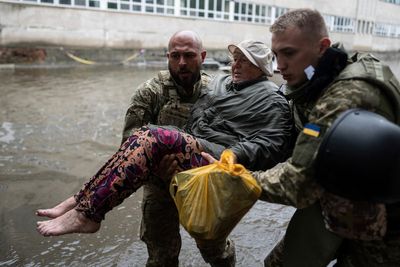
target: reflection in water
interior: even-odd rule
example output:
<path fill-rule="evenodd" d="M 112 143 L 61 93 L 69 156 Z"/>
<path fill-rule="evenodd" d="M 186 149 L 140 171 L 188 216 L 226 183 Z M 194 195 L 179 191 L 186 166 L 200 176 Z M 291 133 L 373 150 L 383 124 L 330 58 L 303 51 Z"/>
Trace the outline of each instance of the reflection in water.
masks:
<path fill-rule="evenodd" d="M 141 214 L 140 210 L 141 190 L 112 211 L 108 213 L 100 231 L 94 234 L 76 234 L 58 237 L 43 238 L 35 230 L 37 218 L 33 213 L 37 208 L 50 207 L 78 191 L 80 187 L 104 162 L 119 146 L 124 115 L 130 96 L 138 84 L 153 76 L 158 71 L 117 67 L 103 68 L 46 69 L 16 70 L 12 72 L 0 72 L 1 87 L 0 112 L 0 266 L 111 266 L 144 266 L 148 255 L 145 246 L 138 236 Z M 238 266 L 262 266 L 263 259 L 282 236 L 288 220 L 293 212 L 292 208 L 258 202 L 234 230 L 232 237 L 236 244 Z M 180 259 L 180 266 L 207 266 L 201 258 L 193 240 L 182 229 L 183 243 Z"/>

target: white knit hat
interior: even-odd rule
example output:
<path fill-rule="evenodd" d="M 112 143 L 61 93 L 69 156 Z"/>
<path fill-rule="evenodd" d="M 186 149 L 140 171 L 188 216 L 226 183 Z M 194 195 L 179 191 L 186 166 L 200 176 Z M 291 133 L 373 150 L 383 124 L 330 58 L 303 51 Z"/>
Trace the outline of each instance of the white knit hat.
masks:
<path fill-rule="evenodd" d="M 245 40 L 236 45 L 232 44 L 228 45 L 228 49 L 233 55 L 235 49 L 239 49 L 246 57 L 251 63 L 259 68 L 268 76 L 273 76 L 273 54 L 270 48 L 264 43 L 259 41 L 249 40 Z"/>

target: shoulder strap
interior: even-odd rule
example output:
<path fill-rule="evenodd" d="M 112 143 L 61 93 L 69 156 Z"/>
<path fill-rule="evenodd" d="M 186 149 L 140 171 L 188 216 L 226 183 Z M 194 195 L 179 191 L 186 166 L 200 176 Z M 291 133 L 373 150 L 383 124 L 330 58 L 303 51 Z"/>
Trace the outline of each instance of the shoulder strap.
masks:
<path fill-rule="evenodd" d="M 343 80 L 356 79 L 363 80 L 380 88 L 383 92 L 387 96 L 393 107 L 395 112 L 396 119 L 396 123 L 400 125 L 400 86 L 399 82 L 391 70 L 387 65 L 383 64 L 376 58 L 372 55 L 368 53 L 355 53 L 350 59 L 352 63 L 347 66 L 337 77 L 335 81 Z"/>
<path fill-rule="evenodd" d="M 160 71 L 158 75 L 160 82 L 162 90 L 163 96 L 167 99 L 173 98 L 177 98 L 178 96 L 175 84 L 174 83 L 171 78 L 169 71 L 164 70 L 166 71 Z"/>

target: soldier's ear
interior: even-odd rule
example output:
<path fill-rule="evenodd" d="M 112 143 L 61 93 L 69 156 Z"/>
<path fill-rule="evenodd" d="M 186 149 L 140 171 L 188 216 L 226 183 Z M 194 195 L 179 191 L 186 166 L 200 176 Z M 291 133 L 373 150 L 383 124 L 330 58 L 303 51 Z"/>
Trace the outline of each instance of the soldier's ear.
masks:
<path fill-rule="evenodd" d="M 206 52 L 204 49 L 201 53 L 202 63 L 203 63 L 206 56 Z"/>
<path fill-rule="evenodd" d="M 319 42 L 319 55 L 322 56 L 325 52 L 331 45 L 331 42 L 329 38 L 327 37 L 323 37 Z"/>

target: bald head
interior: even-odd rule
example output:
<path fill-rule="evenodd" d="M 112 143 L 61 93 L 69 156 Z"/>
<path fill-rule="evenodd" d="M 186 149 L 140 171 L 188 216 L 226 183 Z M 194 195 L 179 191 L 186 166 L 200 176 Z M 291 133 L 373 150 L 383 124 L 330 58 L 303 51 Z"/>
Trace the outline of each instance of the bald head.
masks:
<path fill-rule="evenodd" d="M 169 72 L 177 84 L 183 87 L 189 95 L 193 92 L 194 85 L 200 78 L 202 64 L 206 55 L 206 51 L 203 49 L 202 42 L 198 34 L 192 31 L 185 30 L 177 32 L 171 37 L 168 46 L 168 54 L 167 52 Z"/>
<path fill-rule="evenodd" d="M 179 31 L 172 35 L 172 36 L 169 41 L 168 48 L 169 52 L 177 42 L 182 43 L 191 43 L 192 47 L 198 49 L 199 52 L 203 51 L 203 48 L 202 41 L 197 33 L 193 31 L 187 30 L 181 30 L 183 31 Z"/>

